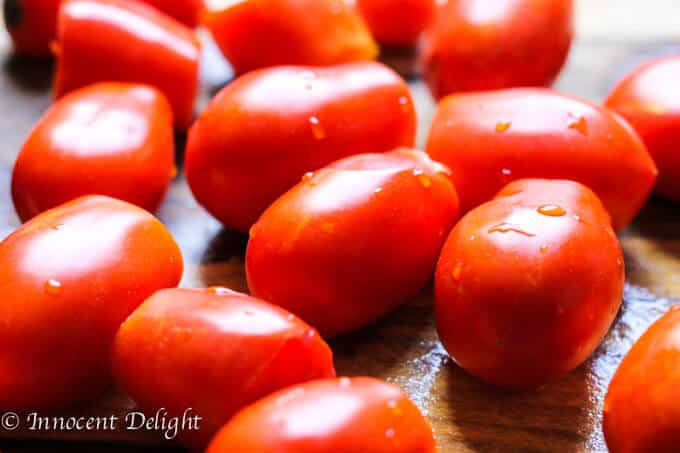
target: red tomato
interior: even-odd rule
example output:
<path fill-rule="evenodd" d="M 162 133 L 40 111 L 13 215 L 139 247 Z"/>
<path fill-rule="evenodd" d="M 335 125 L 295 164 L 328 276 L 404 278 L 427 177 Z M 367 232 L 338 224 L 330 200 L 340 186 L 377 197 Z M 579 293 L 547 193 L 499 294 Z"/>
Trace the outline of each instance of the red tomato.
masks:
<path fill-rule="evenodd" d="M 33 129 L 21 150 L 14 167 L 12 182 L 12 194 L 16 211 L 24 222 L 39 213 L 82 195 L 100 194 L 122 199 L 151 211 L 158 209 L 174 172 L 174 148 L 171 107 L 165 97 L 158 91 L 148 86 L 116 83 L 99 83 L 74 91 L 53 105 Z"/>
<path fill-rule="evenodd" d="M 436 0 L 357 0 L 357 5 L 373 36 L 379 43 L 392 46 L 402 46 L 415 44 L 423 31 L 433 18 L 436 7 Z"/>
<path fill-rule="evenodd" d="M 616 86 L 606 101 L 606 106 L 616 111 L 626 118 L 641 136 L 659 169 L 659 176 L 656 186 L 656 193 L 680 202 L 680 92 L 677 87 L 680 76 L 680 56 L 674 56 L 653 61 L 644 65 L 629 75 Z"/>
<path fill-rule="evenodd" d="M 223 288 L 212 288 L 207 290 L 176 289 L 159 291 L 144 302 L 121 327 L 116 337 L 112 354 L 112 368 L 117 382 L 146 410 L 152 413 L 161 408 L 166 408 L 170 416 L 181 416 L 188 407 L 202 418 L 199 431 L 181 431 L 181 440 L 196 450 L 202 449 L 222 425 L 240 408 L 276 390 L 308 380 L 335 376 L 331 350 L 312 328 L 288 312 L 252 297 Z"/>
<path fill-rule="evenodd" d="M 199 16 L 204 7 L 204 0 L 141 0 L 144 2 L 153 6 L 168 15 L 192 28 L 198 26 Z"/>
<path fill-rule="evenodd" d="M 322 66 L 361 60 L 372 60 L 377 56 L 378 48 L 357 11 L 344 0 L 240 0 L 217 3 L 219 7 L 212 7 L 208 4 L 203 20 L 222 52 L 229 61 L 237 74 L 264 67 L 289 64 Z"/>
<path fill-rule="evenodd" d="M 205 453 L 261 453 L 265 452 L 292 453 L 435 453 L 436 447 L 431 427 L 419 410 L 397 386 L 372 378 L 359 377 L 321 380 L 295 386 L 275 393 L 243 409 L 218 433 Z"/>
<path fill-rule="evenodd" d="M 611 382 L 604 402 L 603 429 L 609 451 L 613 453 L 668 453 L 677 452 L 680 444 L 680 385 L 680 305 L 677 305 L 652 325 L 633 346 L 620 365 Z"/>
<path fill-rule="evenodd" d="M 365 62 L 327 68 L 281 67 L 257 71 L 243 76 L 227 86 L 215 97 L 190 130 L 186 152 L 186 173 L 188 182 L 198 201 L 212 214 L 230 228 L 245 232 L 273 201 L 296 183 L 304 173 L 351 154 L 388 151 L 396 147 L 413 145 L 416 125 L 415 110 L 406 84 L 396 73 L 379 63 Z"/>
<path fill-rule="evenodd" d="M 598 195 L 611 214 L 615 229 L 619 230 L 629 224 L 644 204 L 655 181 L 657 170 L 644 145 L 630 126 L 617 115 L 599 106 L 545 89 L 516 89 L 493 92 L 450 95 L 440 103 L 431 127 L 426 149 L 433 159 L 440 161 L 452 170 L 454 183 L 459 193 L 463 211 L 469 210 L 493 197 L 496 192 L 510 181 L 528 177 L 571 179 L 587 185 Z"/>
<path fill-rule="evenodd" d="M 473 375 L 498 386 L 525 388 L 537 387 L 559 377 L 581 364 L 599 344 L 612 323 L 620 305 L 624 283 L 623 255 L 618 241 L 610 225 L 609 215 L 597 197 L 583 185 L 572 181 L 527 179 L 510 183 L 492 200 L 469 212 L 456 226 L 447 240 L 438 263 L 435 277 L 436 323 L 441 340 L 456 363 Z"/>
<path fill-rule="evenodd" d="M 3 327 L 0 331 L 0 342 L 3 346 L 0 356 L 0 406 L 4 409 L 44 409 L 57 408 L 92 399 L 110 383 L 108 356 L 113 338 L 123 320 L 147 297 L 158 289 L 177 285 L 182 275 L 182 258 L 178 247 L 165 227 L 149 213 L 128 203 L 102 196 L 89 196 L 77 199 L 41 214 L 21 227 L 0 243 L 0 267 L 3 277 L 0 311 Z"/>
<path fill-rule="evenodd" d="M 446 234 L 450 231 L 458 217 L 458 200 L 445 168 L 420 152 L 403 149 L 389 153 L 356 155 L 334 163 L 311 175 L 280 198 L 267 210 L 252 228 L 246 256 L 247 280 L 252 293 L 287 309 L 314 325 L 326 337 L 361 327 L 377 319 L 415 295 L 429 280 Z"/>
<path fill-rule="evenodd" d="M 16 53 L 34 56 L 50 56 L 49 44 L 56 37 L 56 28 L 57 14 L 61 0 L 4 0 L 3 6 L 4 20 L 8 31 L 11 36 Z"/>
<path fill-rule="evenodd" d="M 546 86 L 551 84 L 558 74 L 567 57 L 573 36 L 572 18 L 573 0 L 457 0 L 448 2 L 441 7 L 432 26 L 426 31 L 423 53 L 423 68 L 424 76 L 434 96 L 440 98 L 453 92 L 497 89 L 524 86 Z"/>
<path fill-rule="evenodd" d="M 78 88 L 98 81 L 113 81 L 145 83 L 156 87 L 167 96 L 174 110 L 176 126 L 181 129 L 187 129 L 193 119 L 193 108 L 198 86 L 200 47 L 197 37 L 190 29 L 148 5 L 124 0 L 65 0 L 59 14 L 57 43 L 54 48 L 58 59 L 54 85 L 56 98 Z"/>

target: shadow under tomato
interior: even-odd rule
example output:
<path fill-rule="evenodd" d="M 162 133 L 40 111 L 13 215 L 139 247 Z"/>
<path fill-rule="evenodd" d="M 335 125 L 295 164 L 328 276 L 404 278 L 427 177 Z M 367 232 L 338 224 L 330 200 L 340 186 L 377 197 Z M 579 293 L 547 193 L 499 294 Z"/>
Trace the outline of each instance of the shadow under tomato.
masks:
<path fill-rule="evenodd" d="M 54 61 L 50 58 L 36 58 L 21 56 L 10 52 L 6 57 L 3 65 L 3 69 L 9 77 L 7 78 L 16 86 L 13 88 L 23 91 L 39 93 L 47 92 L 51 89 L 54 66 Z"/>

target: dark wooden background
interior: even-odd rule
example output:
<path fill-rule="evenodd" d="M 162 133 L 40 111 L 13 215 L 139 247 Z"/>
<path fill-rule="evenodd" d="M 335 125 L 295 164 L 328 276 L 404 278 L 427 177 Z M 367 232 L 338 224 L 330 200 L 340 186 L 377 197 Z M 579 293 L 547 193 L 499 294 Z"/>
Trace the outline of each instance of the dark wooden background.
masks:
<path fill-rule="evenodd" d="M 455 366 L 447 357 L 434 332 L 431 288 L 424 289 L 418 298 L 375 325 L 332 341 L 338 373 L 348 375 L 375 375 L 400 385 L 431 419 L 442 452 L 597 452 L 606 451 L 600 426 L 602 398 L 614 370 L 634 340 L 680 296 L 680 205 L 653 198 L 633 225 L 620 235 L 626 258 L 627 285 L 621 312 L 607 339 L 588 362 L 556 382 L 532 392 L 505 392 L 482 384 Z M 187 264 L 183 286 L 225 285 L 246 292 L 243 258 L 247 237 L 225 230 L 195 203 L 180 171 L 159 214 L 180 244 Z M 14 58 L 0 40 L 0 140 L 0 239 L 19 225 L 8 192 L 14 158 L 32 125 L 50 103 L 51 63 Z M 612 83 L 627 70 L 643 60 L 656 55 L 680 51 L 680 43 L 601 36 L 594 39 L 578 39 L 567 65 L 557 84 L 557 89 L 598 101 L 603 99 Z M 155 433 L 104 432 L 84 433 L 35 433 L 20 429 L 11 433 L 0 431 L 0 448 L 3 452 L 76 451 L 90 452 L 181 451 L 175 444 L 161 440 Z M 423 84 L 414 76 L 409 54 L 391 54 L 384 59 L 409 77 L 420 116 L 419 144 L 422 144 L 434 106 Z M 203 67 L 201 105 L 229 78 L 229 71 L 213 48 L 209 46 Z M 123 395 L 113 389 L 91 406 L 72 409 L 61 414 L 102 415 L 123 414 L 135 406 Z M 178 159 L 181 163 L 183 137 L 178 135 Z"/>

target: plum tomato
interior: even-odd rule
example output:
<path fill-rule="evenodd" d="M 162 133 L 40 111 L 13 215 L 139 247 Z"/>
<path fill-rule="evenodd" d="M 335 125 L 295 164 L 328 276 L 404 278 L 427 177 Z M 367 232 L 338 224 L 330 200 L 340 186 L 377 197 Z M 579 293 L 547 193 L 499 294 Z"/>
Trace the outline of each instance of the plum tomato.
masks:
<path fill-rule="evenodd" d="M 4 22 L 12 39 L 15 52 L 19 54 L 40 57 L 50 56 L 50 44 L 56 36 L 56 26 L 58 10 L 62 0 L 4 0 L 3 4 Z"/>
<path fill-rule="evenodd" d="M 624 270 L 622 250 L 611 226 L 609 216 L 597 196 L 585 186 L 573 181 L 557 180 L 523 179 L 509 184 L 492 200 L 468 212 L 454 228 L 443 247 L 435 275 L 436 325 L 441 340 L 455 362 L 469 373 L 497 386 L 517 388 L 535 388 L 560 377 L 584 362 L 600 343 L 613 321 L 620 305 L 624 286 Z"/>
<path fill-rule="evenodd" d="M 312 381 L 279 391 L 243 409 L 226 424 L 212 441 L 205 453 L 261 453 L 265 452 L 294 453 L 435 453 L 436 447 L 431 426 L 412 401 L 396 386 L 374 378 L 356 377 Z"/>
<path fill-rule="evenodd" d="M 153 212 L 160 205 L 175 170 L 172 110 L 165 96 L 154 88 L 143 85 L 102 82 L 79 89 L 57 101 L 34 127 L 19 153 L 12 176 L 12 195 L 15 208 L 20 218 L 25 221 L 42 212 L 79 196 L 91 194 L 105 195 L 124 200 Z"/>
<path fill-rule="evenodd" d="M 402 149 L 393 152 L 352 156 L 336 162 L 311 174 L 272 204 L 252 228 L 246 254 L 246 266 L 248 285 L 253 294 L 289 310 L 319 329 L 321 334 L 328 337 L 361 327 L 377 319 L 415 295 L 431 278 L 436 260 L 446 236 L 458 218 L 458 199 L 446 168 L 430 159 L 422 152 Z"/>
<path fill-rule="evenodd" d="M 680 368 L 680 305 L 676 305 L 652 325 L 633 346 L 621 363 L 610 384 L 604 401 L 603 418 L 603 429 L 607 445 L 611 453 L 676 453 L 680 444 Z"/>
<path fill-rule="evenodd" d="M 204 0 L 140 0 L 154 7 L 177 20 L 192 28 L 197 26 L 199 21 L 200 15 L 204 8 Z"/>
<path fill-rule="evenodd" d="M 151 413 L 164 407 L 171 416 L 181 416 L 188 407 L 201 417 L 200 431 L 181 431 L 180 440 L 196 451 L 202 450 L 221 426 L 240 408 L 279 389 L 305 381 L 335 376 L 331 350 L 314 329 L 286 311 L 250 296 L 223 288 L 202 289 L 172 289 L 159 291 L 146 300 L 122 325 L 114 341 L 111 363 L 116 382 L 128 392 L 143 409 Z"/>
<path fill-rule="evenodd" d="M 336 66 L 331 68 L 283 67 L 259 70 L 242 76 L 218 93 L 190 130 L 186 152 L 186 175 L 190 188 L 200 204 L 227 227 L 245 232 L 274 200 L 298 182 L 304 173 L 351 154 L 388 151 L 400 146 L 413 147 L 416 124 L 415 111 L 407 84 L 393 71 L 380 63 L 364 62 Z"/>
<path fill-rule="evenodd" d="M 546 89 L 529 88 L 454 95 L 449 96 L 440 102 L 429 133 L 426 150 L 432 158 L 445 164 L 452 170 L 454 183 L 461 199 L 461 209 L 465 212 L 490 199 L 507 183 L 522 178 L 549 178 L 574 180 L 586 185 L 596 193 L 610 213 L 616 230 L 620 230 L 629 224 L 644 204 L 653 186 L 657 173 L 656 167 L 640 138 L 622 118 L 609 110 L 586 101 L 571 97 Z"/>
<path fill-rule="evenodd" d="M 680 92 L 677 87 L 680 76 L 680 56 L 674 56 L 655 60 L 643 65 L 623 79 L 613 90 L 604 104 L 623 116 L 640 135 L 647 147 L 659 170 L 659 175 L 655 189 L 657 194 L 680 202 Z"/>
<path fill-rule="evenodd" d="M 357 0 L 357 6 L 368 26 L 374 38 L 381 44 L 388 46 L 411 46 L 416 44 L 425 27 L 430 24 L 436 9 L 436 0 Z"/>
<path fill-rule="evenodd" d="M 102 196 L 85 196 L 44 212 L 22 226 L 0 243 L 0 263 L 3 293 L 0 299 L 0 318 L 4 321 L 0 333 L 0 406 L 3 410 L 14 409 L 24 410 L 55 409 L 92 399 L 110 384 L 109 353 L 113 339 L 121 323 L 147 297 L 159 289 L 177 286 L 182 274 L 183 263 L 179 248 L 165 227 L 146 211 L 125 202 Z"/>

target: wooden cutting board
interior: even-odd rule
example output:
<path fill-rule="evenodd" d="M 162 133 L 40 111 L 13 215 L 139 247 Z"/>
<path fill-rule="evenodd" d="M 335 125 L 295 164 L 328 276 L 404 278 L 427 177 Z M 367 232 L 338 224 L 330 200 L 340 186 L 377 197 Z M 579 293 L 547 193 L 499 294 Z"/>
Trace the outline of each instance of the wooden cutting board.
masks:
<path fill-rule="evenodd" d="M 600 426 L 602 398 L 613 372 L 633 341 L 680 296 L 680 206 L 653 198 L 633 226 L 621 234 L 626 260 L 627 284 L 622 311 L 604 343 L 589 361 L 557 382 L 532 392 L 503 392 L 480 383 L 453 364 L 438 341 L 432 320 L 432 288 L 425 288 L 419 297 L 373 326 L 331 341 L 339 375 L 375 375 L 400 385 L 431 420 L 442 452 L 490 452 L 497 451 L 546 452 L 606 451 Z M 187 264 L 182 286 L 195 287 L 222 285 L 246 292 L 243 257 L 247 237 L 225 230 L 195 203 L 180 171 L 159 214 L 180 244 Z M 5 49 L 0 58 L 0 238 L 19 226 L 8 194 L 12 163 L 26 134 L 50 102 L 51 63 L 16 59 Z M 562 91 L 601 101 L 613 80 L 642 59 L 658 53 L 677 51 L 678 47 L 659 43 L 639 44 L 606 41 L 576 42 L 569 62 L 557 85 Z M 181 451 L 177 445 L 149 432 L 33 432 L 24 427 L 12 432 L 0 431 L 0 449 L 4 452 L 63 451 Z M 423 141 L 434 106 L 422 82 L 412 77 L 412 62 L 407 52 L 385 58 L 408 75 L 420 117 L 419 144 Z M 133 402 L 113 389 L 91 405 L 66 411 L 59 415 L 122 415 L 135 407 Z M 214 50 L 209 48 L 203 68 L 201 106 L 229 78 L 228 71 Z M 183 139 L 179 136 L 177 155 L 181 163 Z"/>

